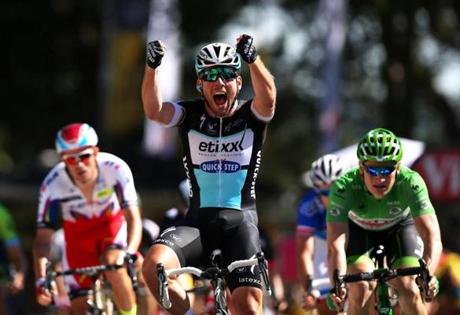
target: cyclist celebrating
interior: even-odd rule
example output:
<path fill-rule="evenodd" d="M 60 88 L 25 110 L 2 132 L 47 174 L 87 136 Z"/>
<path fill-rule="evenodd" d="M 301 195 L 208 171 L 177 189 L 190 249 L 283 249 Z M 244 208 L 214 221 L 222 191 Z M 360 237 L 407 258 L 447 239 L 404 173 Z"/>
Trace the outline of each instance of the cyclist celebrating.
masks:
<path fill-rule="evenodd" d="M 326 154 L 313 162 L 310 170 L 304 175 L 304 181 L 307 186 L 312 188 L 302 199 L 298 208 L 297 213 L 296 247 L 297 253 L 297 267 L 300 284 L 304 290 L 302 305 L 307 310 L 317 308 L 319 315 L 332 314 L 327 307 L 325 301 L 326 294 L 331 290 L 331 285 L 327 282 L 315 288 L 319 291 L 320 296 L 315 296 L 312 285 L 313 279 L 327 279 L 327 256 L 326 233 L 326 208 L 329 203 L 329 191 L 330 185 L 343 173 L 343 166 L 338 156 L 331 154 Z"/>
<path fill-rule="evenodd" d="M 378 128 L 367 132 L 358 144 L 357 154 L 360 166 L 351 170 L 342 176 L 331 186 L 330 201 L 327 212 L 327 231 L 329 275 L 332 280 L 332 272 L 338 268 L 340 274 L 373 271 L 374 265 L 368 254 L 374 247 L 381 244 L 385 246 L 387 264 L 392 268 L 409 267 L 417 267 L 420 255 L 426 262 L 431 274 L 435 271 L 442 249 L 439 226 L 435 211 L 430 201 L 425 183 L 418 173 L 400 164 L 403 152 L 400 139 L 390 131 L 382 128 Z M 416 314 L 427 314 L 421 295 L 413 277 L 399 277 L 389 282 L 398 292 L 401 312 L 407 315 Z M 375 283 L 361 281 L 349 284 L 348 305 L 348 314 L 367 314 L 368 306 Z M 438 289 L 438 281 L 434 276 L 430 282 L 429 295 L 434 296 Z M 346 291 L 342 290 L 340 296 L 332 295 L 334 305 L 343 305 Z"/>
<path fill-rule="evenodd" d="M 52 300 L 51 294 L 43 288 L 46 264 L 49 258 L 52 235 L 58 224 L 59 211 L 62 217 L 66 247 L 64 265 L 64 269 L 106 264 L 120 263 L 127 253 L 136 253 L 140 242 L 142 227 L 133 177 L 128 165 L 121 159 L 109 153 L 99 152 L 97 135 L 94 129 L 86 123 L 72 123 L 59 130 L 56 137 L 56 149 L 62 160 L 48 174 L 41 185 L 37 221 L 37 230 L 33 248 L 38 304 L 49 305 Z M 125 268 L 121 268 L 114 271 L 105 272 L 106 277 L 112 287 L 114 300 L 121 314 L 136 314 L 136 304 L 134 292 Z M 91 287 L 91 280 L 82 276 L 74 276 L 69 283 L 72 311 L 77 314 L 85 314 L 87 309 L 86 303 L 88 291 Z"/>
<path fill-rule="evenodd" d="M 274 114 L 276 93 L 274 80 L 257 53 L 251 36 L 243 35 L 237 39 L 236 49 L 225 43 L 215 43 L 204 46 L 196 57 L 195 68 L 197 76 L 196 87 L 203 98 L 193 101 L 163 102 L 158 85 L 158 68 L 166 49 L 160 41 L 150 42 L 147 47 L 147 60 L 142 91 L 144 109 L 148 118 L 169 126 L 178 126 L 184 153 L 183 159 L 185 171 L 191 185 L 190 198 L 190 208 L 186 216 L 188 226 L 172 228 L 164 232 L 152 247 L 144 263 L 143 270 L 151 291 L 158 297 L 158 280 L 155 271 L 157 263 L 162 262 L 166 269 L 197 264 L 217 248 L 222 250 L 224 264 L 237 260 L 250 258 L 260 250 L 255 201 L 255 186 L 261 160 L 261 151 L 267 127 Z M 248 267 L 233 273 L 227 278 L 236 314 L 256 314 L 261 312 L 263 296 L 260 279 Z M 169 287 L 173 307 L 169 311 L 173 314 L 183 314 L 190 308 L 185 291 L 173 280 Z M 253 99 L 248 101 L 237 99 L 242 86 L 241 58 L 248 64 L 254 95 Z"/>

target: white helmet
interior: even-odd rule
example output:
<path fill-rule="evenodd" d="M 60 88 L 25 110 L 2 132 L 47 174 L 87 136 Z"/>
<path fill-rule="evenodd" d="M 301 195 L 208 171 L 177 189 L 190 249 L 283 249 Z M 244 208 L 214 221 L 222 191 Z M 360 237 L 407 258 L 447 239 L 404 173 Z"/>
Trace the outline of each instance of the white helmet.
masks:
<path fill-rule="evenodd" d="M 195 62 L 195 70 L 197 75 L 207 68 L 217 66 L 229 66 L 234 68 L 239 71 L 241 68 L 241 59 L 239 55 L 233 47 L 227 44 L 223 43 L 213 43 L 202 47 L 197 56 Z"/>
<path fill-rule="evenodd" d="M 73 123 L 65 126 L 58 131 L 56 136 L 55 143 L 56 151 L 60 154 L 65 151 L 70 150 L 89 147 L 97 145 L 98 141 L 98 137 L 94 129 L 89 125 L 85 123 Z"/>
<path fill-rule="evenodd" d="M 325 185 L 329 185 L 335 181 L 343 172 L 344 168 L 338 156 L 331 154 L 326 154 L 318 159 L 312 163 L 310 170 L 306 172 L 303 176 L 303 181 L 306 186 L 314 188 L 319 188 Z"/>

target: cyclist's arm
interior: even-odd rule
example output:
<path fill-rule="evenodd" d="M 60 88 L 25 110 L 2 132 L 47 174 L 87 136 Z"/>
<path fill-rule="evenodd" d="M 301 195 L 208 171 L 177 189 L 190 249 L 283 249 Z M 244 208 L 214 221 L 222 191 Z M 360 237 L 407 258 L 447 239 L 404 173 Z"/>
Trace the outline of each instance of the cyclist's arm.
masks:
<path fill-rule="evenodd" d="M 313 262 L 314 248 L 314 239 L 313 235 L 308 235 L 297 232 L 296 237 L 297 259 L 297 268 L 299 280 L 300 284 L 304 290 L 308 289 L 306 286 L 308 278 L 314 276 L 314 266 Z M 309 280 L 314 280 L 310 278 Z"/>
<path fill-rule="evenodd" d="M 148 119 L 156 121 L 163 124 L 168 125 L 172 120 L 177 109 L 172 103 L 168 102 L 163 102 L 159 84 L 158 79 L 158 71 L 153 69 L 146 65 L 144 75 L 142 86 L 142 98 L 144 111 Z"/>
<path fill-rule="evenodd" d="M 276 89 L 274 81 L 274 77 L 272 75 L 265 66 L 258 55 L 254 63 L 248 65 L 250 72 L 251 81 L 254 92 L 253 105 L 254 110 L 261 116 L 269 118 L 273 117 L 275 109 L 276 95 Z"/>
<path fill-rule="evenodd" d="M 424 244 L 424 248 L 423 257 L 426 262 L 431 274 L 435 272 L 437 266 L 442 252 L 443 246 L 441 240 L 440 230 L 439 225 L 437 218 L 435 214 L 426 214 L 414 218 L 416 228 L 419 235 L 422 239 Z"/>
<path fill-rule="evenodd" d="M 49 259 L 50 252 L 51 246 L 51 242 L 52 236 L 54 231 L 49 228 L 37 228 L 35 239 L 33 244 L 33 248 L 34 270 L 36 279 L 45 277 L 46 273 L 46 264 Z"/>
<path fill-rule="evenodd" d="M 131 206 L 123 210 L 123 212 L 127 222 L 128 232 L 128 236 L 127 243 L 128 241 L 127 250 L 128 253 L 133 253 L 137 252 L 138 248 L 139 248 L 142 236 L 142 224 L 140 212 L 139 208 L 136 206 Z"/>
<path fill-rule="evenodd" d="M 348 224 L 344 222 L 327 222 L 327 230 L 328 264 L 328 268 L 329 276 L 331 283 L 334 283 L 333 274 L 334 270 L 338 269 L 340 274 L 345 274 L 347 265 L 346 262 L 346 253 L 345 251 L 348 232 Z"/>

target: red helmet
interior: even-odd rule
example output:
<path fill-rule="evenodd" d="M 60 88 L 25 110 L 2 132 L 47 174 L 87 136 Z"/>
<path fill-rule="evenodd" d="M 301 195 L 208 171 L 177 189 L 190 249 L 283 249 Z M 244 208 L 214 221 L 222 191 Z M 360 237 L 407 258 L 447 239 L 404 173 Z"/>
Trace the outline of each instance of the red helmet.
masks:
<path fill-rule="evenodd" d="M 94 129 L 89 125 L 85 123 L 72 123 L 61 128 L 57 133 L 55 143 L 56 149 L 59 154 L 65 151 L 94 146 L 96 146 L 98 142 L 98 137 Z"/>

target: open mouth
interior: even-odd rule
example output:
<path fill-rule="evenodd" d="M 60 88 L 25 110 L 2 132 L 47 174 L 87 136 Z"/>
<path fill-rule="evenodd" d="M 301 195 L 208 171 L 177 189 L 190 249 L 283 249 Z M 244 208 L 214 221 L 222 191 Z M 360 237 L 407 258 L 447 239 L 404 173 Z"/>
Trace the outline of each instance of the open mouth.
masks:
<path fill-rule="evenodd" d="M 218 105 L 222 105 L 226 103 L 227 101 L 227 95 L 224 93 L 217 93 L 213 95 L 213 99 L 217 106 Z"/>

